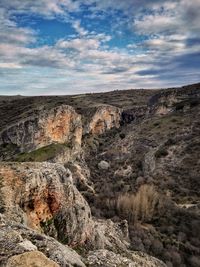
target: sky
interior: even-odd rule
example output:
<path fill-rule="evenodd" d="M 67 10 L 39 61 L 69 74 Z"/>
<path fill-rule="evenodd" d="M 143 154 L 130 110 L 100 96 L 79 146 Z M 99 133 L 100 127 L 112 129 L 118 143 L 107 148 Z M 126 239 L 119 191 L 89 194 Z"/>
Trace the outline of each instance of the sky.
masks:
<path fill-rule="evenodd" d="M 136 88 L 161 88 L 179 86 L 199 82 L 200 78 L 200 0 L 94 0 L 0 0 L 0 94 L 13 95 L 19 94 L 24 95 L 41 95 L 74 94 Z"/>

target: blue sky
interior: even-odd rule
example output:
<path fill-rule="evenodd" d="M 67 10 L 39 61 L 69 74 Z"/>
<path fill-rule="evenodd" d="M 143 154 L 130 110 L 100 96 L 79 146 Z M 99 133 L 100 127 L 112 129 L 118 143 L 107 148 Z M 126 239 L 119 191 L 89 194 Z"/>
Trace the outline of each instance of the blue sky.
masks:
<path fill-rule="evenodd" d="M 183 85 L 200 81 L 200 0 L 139 0 L 30 0 L 0 0 L 0 94 L 44 95 L 49 94 L 71 94 L 133 88 L 159 88 Z"/>

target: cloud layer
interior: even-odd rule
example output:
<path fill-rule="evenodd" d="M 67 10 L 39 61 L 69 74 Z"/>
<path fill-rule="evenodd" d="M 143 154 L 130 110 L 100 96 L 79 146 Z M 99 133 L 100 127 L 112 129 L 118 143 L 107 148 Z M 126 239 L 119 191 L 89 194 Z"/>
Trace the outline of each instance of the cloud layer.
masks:
<path fill-rule="evenodd" d="M 191 83 L 199 81 L 200 61 L 200 18 L 199 14 L 200 6 L 200 0 L 189 0 L 163 1 L 153 0 L 149 1 L 128 0 L 124 1 L 116 0 L 114 6 L 111 0 L 100 1 L 94 0 L 53 0 L 31 0 L 27 1 L 15 0 L 10 1 L 2 0 L 0 6 L 0 94 L 24 94 L 28 95 L 47 94 L 68 94 L 131 88 L 148 88 L 165 87 Z M 58 30 L 53 26 L 48 37 L 46 33 L 51 22 L 65 28 L 61 32 L 62 36 L 58 35 Z M 40 23 L 36 24 L 39 19 Z"/>

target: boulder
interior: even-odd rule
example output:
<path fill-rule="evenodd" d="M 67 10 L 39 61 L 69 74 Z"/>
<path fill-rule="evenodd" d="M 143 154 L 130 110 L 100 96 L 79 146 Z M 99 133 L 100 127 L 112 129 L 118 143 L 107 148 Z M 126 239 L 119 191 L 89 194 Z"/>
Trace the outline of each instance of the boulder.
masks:
<path fill-rule="evenodd" d="M 98 168 L 102 170 L 108 170 L 110 168 L 110 164 L 106 161 L 103 160 L 98 163 Z"/>
<path fill-rule="evenodd" d="M 38 251 L 26 252 L 22 254 L 11 257 L 8 261 L 6 265 L 6 267 L 44 267 L 59 267 L 59 265 L 53 261 L 49 259 L 42 253 Z"/>

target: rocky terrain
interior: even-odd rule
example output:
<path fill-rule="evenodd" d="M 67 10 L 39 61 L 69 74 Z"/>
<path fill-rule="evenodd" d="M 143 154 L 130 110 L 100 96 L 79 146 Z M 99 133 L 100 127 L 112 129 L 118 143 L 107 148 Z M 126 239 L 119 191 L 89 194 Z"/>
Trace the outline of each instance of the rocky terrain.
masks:
<path fill-rule="evenodd" d="M 155 90 L 134 90 L 116 91 L 105 93 L 65 96 L 24 97 L 18 96 L 8 97 L 0 96 L 0 244 L 0 266 L 11 267 L 73 266 L 108 267 L 144 266 L 149 267 L 200 267 L 200 158 L 200 83 L 179 88 Z"/>

